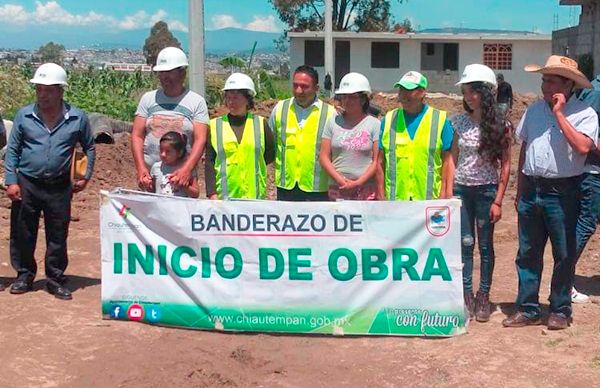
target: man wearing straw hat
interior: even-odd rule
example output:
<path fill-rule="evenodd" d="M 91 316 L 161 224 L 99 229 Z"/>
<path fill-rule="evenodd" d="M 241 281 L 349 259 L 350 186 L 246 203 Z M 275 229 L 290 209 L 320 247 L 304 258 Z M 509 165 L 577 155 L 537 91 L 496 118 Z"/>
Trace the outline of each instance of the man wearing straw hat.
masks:
<path fill-rule="evenodd" d="M 516 303 L 517 311 L 502 322 L 505 327 L 518 327 L 541 324 L 541 312 L 538 295 L 543 266 L 543 254 L 548 237 L 551 242 L 554 261 L 550 297 L 550 313 L 547 323 L 548 329 L 555 330 L 568 328 L 572 313 L 570 292 L 573 285 L 576 256 L 576 228 L 579 206 L 577 195 L 587 153 L 596 145 L 598 133 L 598 120 L 594 110 L 577 99 L 573 92 L 574 88 L 590 88 L 590 82 L 578 69 L 577 63 L 570 58 L 552 55 L 544 66 L 526 65 L 524 71 L 541 73 L 543 99 L 531 105 L 521 119 L 516 132 L 522 142 L 518 168 L 519 173 L 516 202 L 518 214 L 519 247 L 516 262 L 519 283 Z"/>

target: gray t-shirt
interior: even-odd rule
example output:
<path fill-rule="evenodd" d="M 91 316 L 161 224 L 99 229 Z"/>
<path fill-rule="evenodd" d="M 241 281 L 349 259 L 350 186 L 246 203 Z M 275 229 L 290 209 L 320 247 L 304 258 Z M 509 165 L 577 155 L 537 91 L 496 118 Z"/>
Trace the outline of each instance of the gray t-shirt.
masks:
<path fill-rule="evenodd" d="M 183 163 L 176 165 L 165 165 L 160 161 L 153 164 L 150 173 L 154 181 L 156 194 L 184 197 L 188 197 L 186 191 L 181 188 L 176 188 L 171 185 L 169 178 L 172 173 L 181 167 Z M 192 172 L 192 177 L 197 178 L 197 172 L 195 168 Z"/>
<path fill-rule="evenodd" d="M 174 131 L 186 134 L 188 141 L 188 153 L 193 143 L 193 122 L 208 124 L 209 120 L 207 105 L 203 97 L 193 91 L 185 90 L 179 97 L 172 97 L 166 96 L 162 90 L 158 89 L 144 94 L 140 100 L 135 114 L 146 119 L 144 149 L 144 160 L 148 168 L 160 160 L 159 153 L 159 146 L 160 138 L 167 132 Z"/>
<path fill-rule="evenodd" d="M 322 138 L 331 140 L 331 157 L 334 168 L 345 177 L 349 179 L 358 179 L 365 171 L 372 162 L 373 152 L 373 143 L 379 140 L 380 120 L 372 116 L 368 115 L 354 127 L 349 128 L 345 123 L 342 115 L 334 115 L 326 122 L 322 136 Z M 331 179 L 330 183 L 335 183 Z"/>

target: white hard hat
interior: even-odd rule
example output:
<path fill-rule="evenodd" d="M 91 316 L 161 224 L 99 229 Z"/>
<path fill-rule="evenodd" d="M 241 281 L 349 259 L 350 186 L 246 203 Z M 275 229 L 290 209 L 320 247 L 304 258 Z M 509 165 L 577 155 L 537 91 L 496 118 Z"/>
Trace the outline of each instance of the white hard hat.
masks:
<path fill-rule="evenodd" d="M 60 66 L 54 63 L 45 63 L 38 67 L 38 68 L 35 72 L 34 76 L 30 81 L 31 83 L 45 85 L 56 85 L 67 86 L 67 75 L 65 70 Z"/>
<path fill-rule="evenodd" d="M 248 90 L 252 96 L 256 96 L 255 86 L 253 81 L 248 75 L 241 73 L 232 73 L 227 79 L 224 86 L 223 91 L 230 90 Z"/>
<path fill-rule="evenodd" d="M 370 84 L 367 78 L 363 74 L 352 72 L 347 74 L 340 80 L 339 89 L 334 92 L 337 94 L 351 94 L 359 92 L 364 92 L 371 93 L 371 89 Z"/>
<path fill-rule="evenodd" d="M 180 49 L 176 47 L 166 47 L 160 51 L 157 57 L 157 61 L 155 65 L 152 70 L 155 71 L 169 71 L 181 67 L 188 67 L 188 60 L 184 52 Z"/>
<path fill-rule="evenodd" d="M 460 81 L 455 84 L 458 85 L 465 84 L 473 82 L 482 82 L 487 83 L 493 86 L 497 86 L 497 82 L 495 72 L 487 66 L 480 64 L 468 64 L 465 68 L 462 74 Z"/>

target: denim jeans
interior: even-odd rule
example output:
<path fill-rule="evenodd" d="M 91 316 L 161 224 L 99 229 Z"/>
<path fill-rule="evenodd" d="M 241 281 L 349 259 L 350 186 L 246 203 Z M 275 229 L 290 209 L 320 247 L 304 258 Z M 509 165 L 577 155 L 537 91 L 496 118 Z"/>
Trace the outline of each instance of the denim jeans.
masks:
<path fill-rule="evenodd" d="M 494 225 L 490 220 L 490 208 L 496 196 L 497 184 L 470 186 L 455 184 L 454 189 L 454 194 L 462 199 L 461 213 L 461 236 L 463 271 L 463 287 L 466 292 L 471 292 L 473 288 L 472 282 L 473 264 L 473 254 L 475 243 L 475 237 L 477 237 L 481 261 L 479 291 L 489 293 L 491 287 L 495 258 L 493 244 Z"/>
<path fill-rule="evenodd" d="M 594 233 L 598 224 L 600 223 L 600 174 L 594 174 L 588 173 L 583 176 L 580 188 L 581 193 L 580 210 L 576 228 L 577 256 L 577 260 L 580 257 L 589 239 Z"/>
<path fill-rule="evenodd" d="M 539 293 L 540 283 L 543 267 L 543 256 L 546 243 L 549 237 L 551 242 L 554 261 L 551 283 L 550 310 L 567 318 L 572 315 L 570 291 L 573 285 L 576 256 L 576 235 L 575 231 L 579 209 L 579 204 L 577 196 L 579 189 L 579 177 L 558 179 L 547 179 L 535 177 L 524 177 L 518 204 L 518 224 L 519 246 L 516 264 L 519 281 L 518 294 L 516 303 L 521 311 L 531 318 L 540 317 Z"/>

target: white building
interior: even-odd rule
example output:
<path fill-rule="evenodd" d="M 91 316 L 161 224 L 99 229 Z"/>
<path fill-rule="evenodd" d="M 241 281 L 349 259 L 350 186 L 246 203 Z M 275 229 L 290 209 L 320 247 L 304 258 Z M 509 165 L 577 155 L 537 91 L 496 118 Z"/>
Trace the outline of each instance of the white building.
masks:
<path fill-rule="evenodd" d="M 529 92 L 538 93 L 540 89 L 540 77 L 523 71 L 523 67 L 529 63 L 543 64 L 551 54 L 552 41 L 550 35 L 527 33 L 417 33 L 399 34 L 391 32 L 333 32 L 335 79 L 339 80 L 343 75 L 351 71 L 363 73 L 370 81 L 374 91 L 389 91 L 393 89 L 393 84 L 408 70 L 419 70 L 429 79 L 429 90 L 435 92 L 458 92 L 456 84 L 464 67 L 472 63 L 483 63 L 505 76 L 505 80 L 512 84 L 514 92 Z M 303 64 L 314 66 L 318 70 L 321 81 L 324 76 L 324 32 L 289 32 L 290 44 L 290 66 L 292 70 Z"/>

